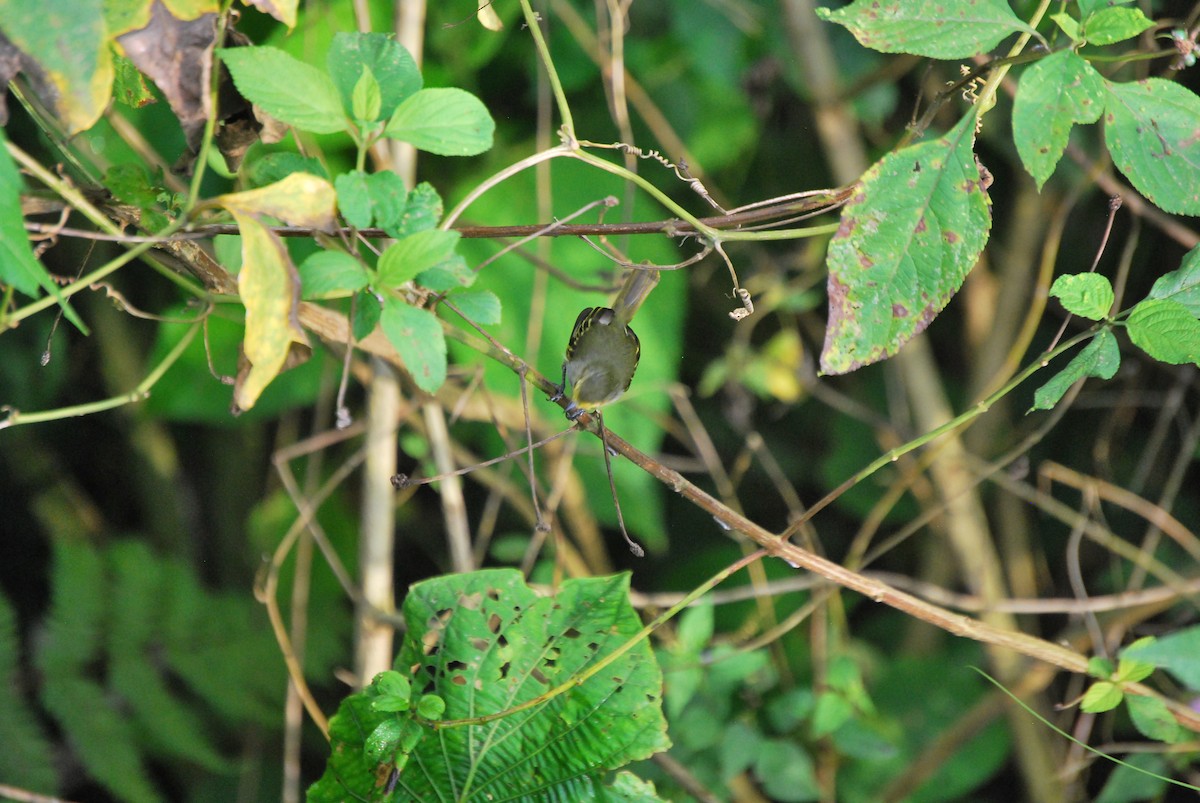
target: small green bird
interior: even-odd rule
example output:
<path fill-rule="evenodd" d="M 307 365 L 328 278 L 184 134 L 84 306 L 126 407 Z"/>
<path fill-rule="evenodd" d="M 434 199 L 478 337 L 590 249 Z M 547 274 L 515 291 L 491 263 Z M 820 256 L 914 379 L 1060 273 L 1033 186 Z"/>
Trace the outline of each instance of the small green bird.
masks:
<path fill-rule="evenodd" d="M 628 324 L 659 280 L 659 271 L 633 269 L 627 277 L 612 306 L 586 308 L 579 314 L 567 345 L 563 367 L 562 385 L 553 400 L 561 399 L 570 383 L 569 403 L 564 411 L 570 420 L 575 420 L 587 411 L 591 411 L 616 400 L 629 388 L 640 359 L 640 340 Z"/>

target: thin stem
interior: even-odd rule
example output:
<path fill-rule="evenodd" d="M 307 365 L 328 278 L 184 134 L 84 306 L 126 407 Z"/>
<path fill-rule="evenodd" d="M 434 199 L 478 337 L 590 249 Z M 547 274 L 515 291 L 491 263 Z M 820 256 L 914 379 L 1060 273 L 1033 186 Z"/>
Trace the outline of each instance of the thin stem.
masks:
<path fill-rule="evenodd" d="M 546 71 L 562 120 L 562 128 L 566 132 L 569 142 L 573 143 L 576 139 L 572 114 L 546 42 L 542 34 L 540 26 L 540 15 L 534 12 L 528 0 L 520 0 L 522 11 L 524 15 L 526 24 L 533 39 L 543 66 Z"/>
<path fill-rule="evenodd" d="M 99 401 L 92 402 L 35 413 L 25 413 L 10 408 L 8 417 L 0 421 L 0 429 L 23 424 L 31 424 L 87 415 L 115 408 L 144 400 L 149 397 L 151 389 L 184 352 L 203 324 L 198 321 L 192 325 L 180 340 L 134 390 L 122 395 Z"/>

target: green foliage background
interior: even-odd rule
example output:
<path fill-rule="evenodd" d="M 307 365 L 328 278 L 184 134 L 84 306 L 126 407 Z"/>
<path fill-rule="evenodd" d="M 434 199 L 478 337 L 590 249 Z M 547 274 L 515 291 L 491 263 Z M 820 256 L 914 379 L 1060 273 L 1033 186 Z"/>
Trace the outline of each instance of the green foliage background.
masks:
<path fill-rule="evenodd" d="M 79 800 L 265 800 L 278 798 L 285 668 L 253 590 L 256 574 L 296 515 L 270 465 L 275 451 L 329 427 L 341 358 L 325 349 L 274 383 L 250 414 L 229 416 L 230 390 L 210 375 L 204 345 L 198 338 L 145 402 L 92 416 L 0 431 L 0 776 L 0 782 Z M 765 646 L 738 647 L 814 600 L 811 586 L 760 604 L 748 599 L 689 613 L 654 643 L 664 669 L 673 758 L 718 798 L 812 800 L 833 782 L 839 800 L 1011 800 L 1012 790 L 1038 788 L 1022 771 L 999 696 L 968 667 L 988 663 L 983 649 L 851 594 L 826 597 L 820 614 Z M 890 448 L 918 435 L 902 372 L 885 363 L 836 379 L 815 376 L 825 321 L 825 240 L 731 245 L 728 251 L 759 309 L 737 324 L 727 271 L 716 258 L 666 276 L 636 321 L 644 358 L 630 395 L 605 413 L 606 425 L 773 530 Z M 641 0 L 632 4 L 624 43 L 627 69 L 690 153 L 689 167 L 727 207 L 838 183 L 818 132 L 825 109 L 797 51 L 805 2 Z M 979 490 L 1014 597 L 1073 598 L 1072 574 L 1084 576 L 1088 594 L 1117 594 L 1140 582 L 1140 571 L 1102 546 L 1077 544 L 1070 522 L 1050 514 L 1055 502 L 1079 508 L 1078 491 L 1038 485 L 1037 468 L 1051 460 L 1159 503 L 1194 533 L 1200 520 L 1200 408 L 1193 366 L 1165 366 L 1127 348 L 1121 372 L 1104 384 L 1091 379 L 1017 465 Z M 1083 164 L 1068 156 L 1042 188 L 1024 170 L 1005 115 L 993 113 L 976 149 L 992 173 L 993 240 L 964 288 L 927 332 L 936 364 L 925 377 L 963 411 L 1003 368 L 1026 312 L 1047 294 L 1052 275 L 1087 272 L 1104 231 L 1110 185 L 1095 183 L 1105 132 L 1092 125 L 1071 134 Z M 495 171 L 554 141 L 552 126 L 538 130 L 539 88 L 534 51 L 512 3 L 493 4 L 507 27 L 496 34 L 474 24 L 474 3 L 430 3 L 423 71 L 427 86 L 459 86 L 480 96 L 498 124 L 495 149 L 471 160 L 422 157 L 419 173 L 452 205 Z M 96 291 L 74 299 L 90 338 L 45 312 L 0 335 L 0 404 L 34 412 L 104 398 L 133 388 L 181 336 L 181 326 L 126 316 Z M 636 592 L 684 592 L 742 555 L 743 547 L 708 516 L 624 461 L 614 466 L 626 521 L 651 554 L 637 563 L 620 546 L 597 441 L 583 434 L 579 438 L 577 507 L 603 528 L 610 550 L 592 571 L 630 568 Z M 919 467 L 904 460 L 843 495 L 815 520 L 811 544 L 835 561 L 856 553 L 857 538 L 888 544 L 868 567 L 899 583 L 963 587 L 938 516 L 909 534 L 904 525 L 944 504 L 928 482 L 904 483 Z M 578 238 L 526 246 L 564 275 L 553 278 L 512 254 L 484 270 L 478 284 L 501 297 L 504 319 L 488 332 L 554 380 L 576 312 L 610 297 L 611 265 Z M 958 78 L 957 67 L 863 49 L 843 28 L 816 21 L 833 54 L 838 89 L 874 160 L 891 151 L 922 100 Z M 665 212 L 602 174 L 563 160 L 551 165 L 548 205 L 530 172 L 504 183 L 471 207 L 464 224 L 542 223 L 610 194 L 623 201 L 605 221 L 664 219 Z M 583 135 L 595 142 L 618 141 L 602 74 L 574 34 L 596 27 L 595 3 L 545 2 L 551 53 Z M 1144 298 L 1159 277 L 1177 267 L 1189 247 L 1155 210 L 1118 213 L 1099 272 L 1121 277 L 1127 298 Z M 314 568 L 305 672 L 324 711 L 333 712 L 347 691 L 336 672 L 349 664 L 353 608 L 321 561 Z M 448 570 L 438 495 L 423 488 L 398 508 L 398 590 Z M 319 65 L 335 31 L 354 29 L 350 2 L 309 3 L 292 33 L 249 9 L 239 27 L 252 38 Z M 978 472 L 1048 421 L 1029 415 L 1036 381 L 1005 398 L 963 436 Z M 514 505 L 493 507 L 487 486 L 467 482 L 469 521 L 492 532 L 486 565 L 518 565 L 532 528 Z M 1105 503 L 1095 518 L 1158 562 L 1195 579 L 1195 561 L 1124 508 Z M 193 315 L 174 286 L 136 265 L 110 280 L 133 305 L 171 318 Z M 1125 619 L 1122 611 L 1102 614 L 1101 625 L 1132 635 L 1165 633 L 1195 623 L 1195 606 L 1174 600 Z M 319 518 L 345 562 L 353 566 L 360 490 L 349 481 L 323 507 Z M 178 122 L 164 103 L 117 110 L 170 162 L 184 149 Z M 458 345 L 450 353 L 460 386 L 475 377 L 500 400 L 520 398 L 513 372 Z M 43 257 L 54 274 L 70 276 L 119 252 L 115 244 L 63 239 Z M 455 422 L 453 439 L 478 457 L 494 457 L 520 441 L 482 417 Z M 241 328 L 233 314 L 218 308 L 207 333 L 215 370 L 234 374 Z M 1026 631 L 1089 651 L 1084 621 L 1065 612 L 1019 619 Z M 87 156 L 121 165 L 141 159 L 105 119 L 76 143 Z M 12 96 L 6 136 L 49 165 L 60 158 Z M 616 240 L 632 258 L 670 264 L 692 253 L 660 234 Z M 1050 707 L 1083 693 L 1082 680 L 1060 677 L 1033 704 L 1069 731 L 1078 712 Z M 400 432 L 401 470 L 434 474 L 426 438 L 414 425 Z M 668 172 L 645 160 L 638 171 L 699 215 L 711 211 Z M 694 792 L 659 763 L 633 765 L 667 799 L 688 800 Z M 1107 781 L 1132 782 L 1099 763 L 1065 785 L 1080 795 L 1099 796 Z M 303 730 L 305 781 L 319 778 L 329 749 L 313 727 Z M 349 143 L 332 135 L 313 138 L 332 173 L 354 167 Z M 1047 345 L 1066 316 L 1051 302 L 1021 365 Z M 356 447 L 340 443 L 297 471 L 325 477 Z M 1162 757 L 1155 771 L 1196 779 L 1195 752 Z M 1123 81 L 1162 73 L 1162 60 L 1104 66 Z M 1154 19 L 1196 18 L 1188 3 L 1138 3 Z M 1117 713 L 1093 741 L 1138 739 L 1126 715 Z M 635 142 L 680 159 L 643 121 L 633 114 Z M 461 250 L 472 267 L 501 248 L 498 242 L 468 239 Z M 939 135 L 955 124 L 964 106 L 951 104 L 932 124 Z M 696 416 L 671 415 L 670 390 L 686 393 Z M 534 414 L 559 426 L 558 409 L 531 393 Z M 555 566 L 547 554 L 531 568 L 531 580 L 549 583 Z M 768 561 L 764 579 L 794 581 L 794 569 Z M 204 196 L 233 190 L 231 181 L 209 173 Z M 381 31 L 392 4 L 369 3 Z M 363 391 L 351 383 L 350 409 L 362 411 Z M 228 240 L 214 245 L 220 259 L 238 251 Z M 256 146 L 248 160 L 292 145 Z M 1180 85 L 1198 89 L 1195 70 L 1179 75 Z M 512 462 L 495 476 L 520 483 Z M 298 262 L 312 246 L 288 242 Z M 1057 760 L 1070 748 L 1048 736 Z M 1145 797 L 1108 791 L 1111 802 Z M 1061 229 L 1061 246 L 1042 253 Z"/>

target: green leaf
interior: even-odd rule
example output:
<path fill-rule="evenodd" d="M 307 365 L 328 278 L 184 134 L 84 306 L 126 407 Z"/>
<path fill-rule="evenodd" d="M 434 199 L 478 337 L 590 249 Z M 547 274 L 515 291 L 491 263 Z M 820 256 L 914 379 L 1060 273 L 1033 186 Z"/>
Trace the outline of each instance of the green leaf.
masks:
<path fill-rule="evenodd" d="M 338 176 L 334 182 L 337 194 L 337 202 L 339 211 L 348 224 L 359 229 L 369 228 L 373 221 L 371 200 L 368 187 L 367 174 L 359 170 L 353 170 Z"/>
<path fill-rule="evenodd" d="M 6 146 L 7 140 L 4 127 L 0 126 L 0 283 L 9 285 L 28 296 L 36 298 L 39 286 L 58 299 L 66 317 L 86 335 L 89 331 L 71 305 L 62 297 L 57 285 L 51 280 L 48 273 L 34 255 L 24 228 L 24 221 L 20 201 L 20 193 L 24 185 Z"/>
<path fill-rule="evenodd" d="M 1143 301 L 1134 306 L 1126 322 L 1129 335 L 1132 342 L 1156 360 L 1170 364 L 1196 363 L 1200 358 L 1200 321 L 1192 315 L 1185 306 L 1175 301 L 1153 299 Z"/>
<path fill-rule="evenodd" d="M 1081 18 L 1086 18 L 1094 14 L 1101 9 L 1123 5 L 1134 2 L 1134 0 L 1077 0 L 1077 4 L 1080 10 Z"/>
<path fill-rule="evenodd" d="M 762 742 L 762 733 L 741 720 L 734 720 L 728 724 L 722 736 L 722 742 L 718 753 L 722 779 L 728 782 L 746 769 L 752 766 L 758 755 Z"/>
<path fill-rule="evenodd" d="M 811 757 L 797 743 L 781 740 L 768 740 L 761 745 L 754 771 L 770 799 L 784 803 L 817 800 L 821 793 L 817 783 Z"/>
<path fill-rule="evenodd" d="M 390 759 L 391 754 L 398 749 L 403 728 L 403 720 L 393 717 L 384 720 L 377 725 L 364 742 L 364 757 L 371 763 L 378 763 Z M 380 707 L 378 699 L 372 702 L 372 709 L 378 711 L 384 711 L 389 709 Z"/>
<path fill-rule="evenodd" d="M 480 154 L 492 147 L 495 124 L 486 108 L 479 99 L 464 90 L 453 88 L 421 89 L 407 99 L 396 109 L 385 130 L 385 136 L 409 142 L 417 148 L 434 154 L 448 156 L 466 156 Z"/>
<path fill-rule="evenodd" d="M 88 129 L 99 119 L 111 97 L 114 71 L 101 0 L 0 0 L 0 24 L 7 39 L 43 71 L 42 79 L 48 92 L 44 99 L 62 121 L 70 136 Z"/>
<path fill-rule="evenodd" d="M 1072 42 L 1079 42 L 1081 39 L 1081 27 L 1078 21 L 1068 13 L 1062 12 L 1050 15 L 1050 17 L 1066 35 L 1070 38 Z"/>
<path fill-rule="evenodd" d="M 444 292 L 469 287 L 476 281 L 477 274 L 470 269 L 464 258 L 457 254 L 453 254 L 448 258 L 442 261 L 433 267 L 423 271 L 415 277 L 416 283 L 422 287 L 439 292 Z"/>
<path fill-rule="evenodd" d="M 446 705 L 444 700 L 440 696 L 432 694 L 428 694 L 422 696 L 417 705 L 416 712 L 419 716 L 427 720 L 435 720 L 440 718 L 444 713 L 446 709 Z"/>
<path fill-rule="evenodd" d="M 445 719 L 487 716 L 534 699 L 565 683 L 565 690 L 521 714 L 434 732 L 422 729 L 396 784 L 407 800 L 485 799 L 600 800 L 595 778 L 668 747 L 660 706 L 663 679 L 644 639 L 588 680 L 572 683 L 585 669 L 611 654 L 641 629 L 641 621 L 628 602 L 628 575 L 566 581 L 553 598 L 534 593 L 515 570 L 491 570 L 437 578 L 412 586 L 402 608 L 408 627 L 395 666 L 413 669 L 415 680 L 445 701 Z M 310 803 L 375 798 L 388 769 L 364 756 L 365 738 L 390 716 L 370 710 L 371 687 L 345 699 L 330 722 L 331 754 L 323 777 L 307 792 Z"/>
<path fill-rule="evenodd" d="M 301 172 L 329 180 L 328 172 L 317 158 L 305 157 L 295 152 L 277 152 L 268 154 L 246 166 L 243 171 L 252 187 L 259 187 L 275 183 L 294 173 Z"/>
<path fill-rule="evenodd" d="M 407 677 L 394 670 L 387 670 L 376 675 L 372 683 L 380 695 L 401 697 L 407 699 L 411 697 L 411 682 Z"/>
<path fill-rule="evenodd" d="M 1105 276 L 1094 273 L 1061 275 L 1054 282 L 1050 290 L 1050 296 L 1059 298 L 1067 312 L 1092 320 L 1098 321 L 1107 317 L 1115 299 L 1111 283 Z"/>
<path fill-rule="evenodd" d="M 1113 679 L 1119 682 L 1139 682 L 1150 676 L 1154 672 L 1156 667 L 1151 663 L 1135 660 L 1124 656 L 1120 661 Z"/>
<path fill-rule="evenodd" d="M 1139 192 L 1165 211 L 1200 216 L 1200 139 L 1196 130 L 1196 122 L 1200 117 L 1200 97 L 1179 84 L 1162 79 L 1153 78 L 1131 83 L 1108 83 L 1104 128 L 1106 143 L 1115 163 Z"/>
<path fill-rule="evenodd" d="M 714 612 L 711 600 L 706 597 L 701 603 L 688 607 L 680 616 L 677 633 L 678 645 L 673 651 L 693 659 L 699 659 L 701 652 L 710 647 L 714 631 Z"/>
<path fill-rule="evenodd" d="M 1099 10 L 1083 19 L 1084 37 L 1089 44 L 1100 46 L 1107 45 L 1133 38 L 1154 25 L 1153 21 L 1149 19 L 1138 8 L 1127 8 L 1112 7 Z"/>
<path fill-rule="evenodd" d="M 498 325 L 501 321 L 501 304 L 499 299 L 492 291 L 486 290 L 455 292 L 450 299 L 461 313 L 468 319 L 480 325 Z"/>
<path fill-rule="evenodd" d="M 430 230 L 420 232 L 404 238 L 388 247 L 379 258 L 377 268 L 380 286 L 390 288 L 395 288 L 414 278 L 420 273 L 448 259 L 452 256 L 460 236 L 457 232 L 442 230 Z"/>
<path fill-rule="evenodd" d="M 353 92 L 366 67 L 374 76 L 380 95 L 380 108 L 376 115 L 366 119 L 374 121 L 390 118 L 401 102 L 422 88 L 422 76 L 412 56 L 392 36 L 380 33 L 356 33 L 338 32 L 334 37 L 326 59 L 328 71 L 342 99 L 346 114 L 353 114 Z"/>
<path fill-rule="evenodd" d="M 1162 700 L 1152 697 L 1130 694 L 1124 699 L 1132 721 L 1139 732 L 1148 738 L 1170 744 L 1178 743 L 1186 740 L 1190 734 L 1176 720 Z"/>
<path fill-rule="evenodd" d="M 1200 245 L 1185 254 L 1179 269 L 1167 273 L 1156 280 L 1148 295 L 1152 299 L 1170 299 L 1183 305 L 1195 317 L 1200 318 Z"/>
<path fill-rule="evenodd" d="M 140 72 L 130 59 L 114 54 L 113 60 L 114 70 L 113 97 L 115 101 L 131 108 L 140 108 L 156 102 L 156 98 L 149 86 L 144 75 Z"/>
<path fill-rule="evenodd" d="M 1029 67 L 1021 77 L 1013 108 L 1013 137 L 1022 162 L 1036 181 L 1040 190 L 1059 162 L 1074 124 L 1090 124 L 1098 120 L 1104 108 L 1105 90 L 1103 79 L 1089 63 L 1071 50 L 1061 50 Z"/>
<path fill-rule="evenodd" d="M 1107 380 L 1114 376 L 1120 364 L 1120 350 L 1115 337 L 1109 329 L 1102 329 L 1084 349 L 1070 361 L 1066 367 L 1035 392 L 1034 403 L 1030 410 L 1051 410 L 1075 382 L 1086 377 L 1097 377 Z"/>
<path fill-rule="evenodd" d="M 364 123 L 375 123 L 379 118 L 381 107 L 381 93 L 379 85 L 369 66 L 364 64 L 362 74 L 353 87 L 351 103 L 353 118 Z"/>
<path fill-rule="evenodd" d="M 313 133 L 328 134 L 348 130 L 349 122 L 342 108 L 337 89 L 330 76 L 276 48 L 262 46 L 217 49 L 227 67 L 239 92 L 270 115 L 285 123 Z"/>
<path fill-rule="evenodd" d="M 384 304 L 380 320 L 383 331 L 398 353 L 417 385 L 424 391 L 432 393 L 439 389 L 445 380 L 447 369 L 446 344 L 441 325 L 436 316 L 427 310 L 416 308 L 399 299 L 389 297 Z"/>
<path fill-rule="evenodd" d="M 821 738 L 828 735 L 846 723 L 854 714 L 853 705 L 841 694 L 836 692 L 828 691 L 818 694 L 812 718 L 812 734 L 814 738 Z"/>
<path fill-rule="evenodd" d="M 1031 30 L 1011 9 L 1004 0 L 961 0 L 949 4 L 941 0 L 893 0 L 887 3 L 876 0 L 856 0 L 848 6 L 835 10 L 817 7 L 819 18 L 845 26 L 863 46 L 885 53 L 907 53 L 940 59 L 968 58 L 986 52 L 1014 32 Z"/>
<path fill-rule="evenodd" d="M 366 269 L 356 258 L 344 252 L 333 250 L 323 250 L 310 255 L 298 268 L 302 297 L 306 299 L 324 299 L 346 297 L 366 287 L 369 279 Z"/>
<path fill-rule="evenodd" d="M 0 713 L 0 744 L 5 746 L 0 752 L 0 775 L 7 784 L 22 787 L 29 791 L 50 795 L 57 791 L 57 779 L 53 763 L 54 747 L 45 734 L 37 716 L 31 708 L 32 701 L 22 689 L 20 672 L 20 640 L 18 634 L 16 613 L 6 597 L 0 592 Z"/>
<path fill-rule="evenodd" d="M 397 223 L 390 225 L 381 224 L 389 236 L 396 239 L 402 239 L 412 234 L 434 228 L 443 216 L 443 203 L 437 191 L 428 182 L 421 182 L 408 193 L 402 215 Z"/>
<path fill-rule="evenodd" d="M 842 374 L 891 355 L 929 324 L 961 286 L 987 241 L 991 219 L 985 180 L 973 153 L 975 114 L 968 114 L 945 137 L 905 148 L 888 155 L 869 169 L 842 213 L 840 228 L 828 247 L 829 320 L 820 363 L 825 374 Z"/>
<path fill-rule="evenodd" d="M 407 191 L 403 181 L 394 171 L 383 170 L 367 175 L 367 187 L 371 202 L 374 225 L 386 230 L 398 226 L 406 210 Z"/>
<path fill-rule="evenodd" d="M 1148 642 L 1141 640 L 1121 650 L 1121 656 L 1150 663 L 1171 673 L 1193 691 L 1200 691 L 1200 625 L 1194 625 Z"/>
<path fill-rule="evenodd" d="M 1092 677 L 1103 680 L 1111 678 L 1115 670 L 1114 664 L 1111 660 L 1098 656 L 1094 656 L 1088 659 L 1087 674 Z"/>
<path fill-rule="evenodd" d="M 405 712 L 409 710 L 411 706 L 411 701 L 407 696 L 389 695 L 383 695 L 375 699 L 372 703 L 372 709 L 377 711 L 386 712 Z"/>
<path fill-rule="evenodd" d="M 1164 756 L 1153 753 L 1132 753 L 1122 759 L 1123 764 L 1115 767 L 1094 803 L 1137 803 L 1141 801 L 1160 800 L 1168 784 L 1166 778 L 1172 773 Z"/>
<path fill-rule="evenodd" d="M 1085 693 L 1081 703 L 1081 710 L 1086 713 L 1099 713 L 1111 710 L 1119 704 L 1125 695 L 1117 684 L 1107 681 L 1101 681 L 1092 685 Z"/>
<path fill-rule="evenodd" d="M 361 340 L 367 337 L 375 328 L 379 321 L 382 310 L 381 301 L 371 291 L 365 290 L 357 293 L 352 322 L 352 334 L 356 340 Z"/>
<path fill-rule="evenodd" d="M 162 799 L 152 784 L 136 744 L 133 723 L 125 716 L 114 710 L 105 689 L 95 682 L 80 677 L 52 675 L 46 678 L 42 698 L 47 708 L 70 735 L 74 751 L 92 776 L 121 799 L 133 803 L 156 803 Z"/>

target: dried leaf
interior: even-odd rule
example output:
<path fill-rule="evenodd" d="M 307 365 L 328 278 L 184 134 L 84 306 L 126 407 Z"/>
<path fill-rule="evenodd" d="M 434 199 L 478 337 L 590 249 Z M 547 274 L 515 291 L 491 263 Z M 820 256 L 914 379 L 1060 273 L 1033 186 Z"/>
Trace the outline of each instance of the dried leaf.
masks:
<path fill-rule="evenodd" d="M 334 226 L 336 195 L 333 187 L 328 181 L 307 173 L 293 173 L 279 181 L 257 189 L 219 196 L 217 202 L 235 214 L 259 216 L 268 215 L 294 225 L 329 230 Z"/>
<path fill-rule="evenodd" d="M 268 384 L 283 370 L 293 343 L 307 344 L 307 337 L 297 318 L 297 308 L 300 301 L 300 283 L 298 274 L 282 241 L 253 215 L 231 208 L 242 236 L 242 266 L 239 276 L 239 292 L 246 309 L 246 331 L 242 351 L 251 365 L 245 373 L 240 372 L 235 386 L 234 403 L 237 410 L 250 410 Z"/>

